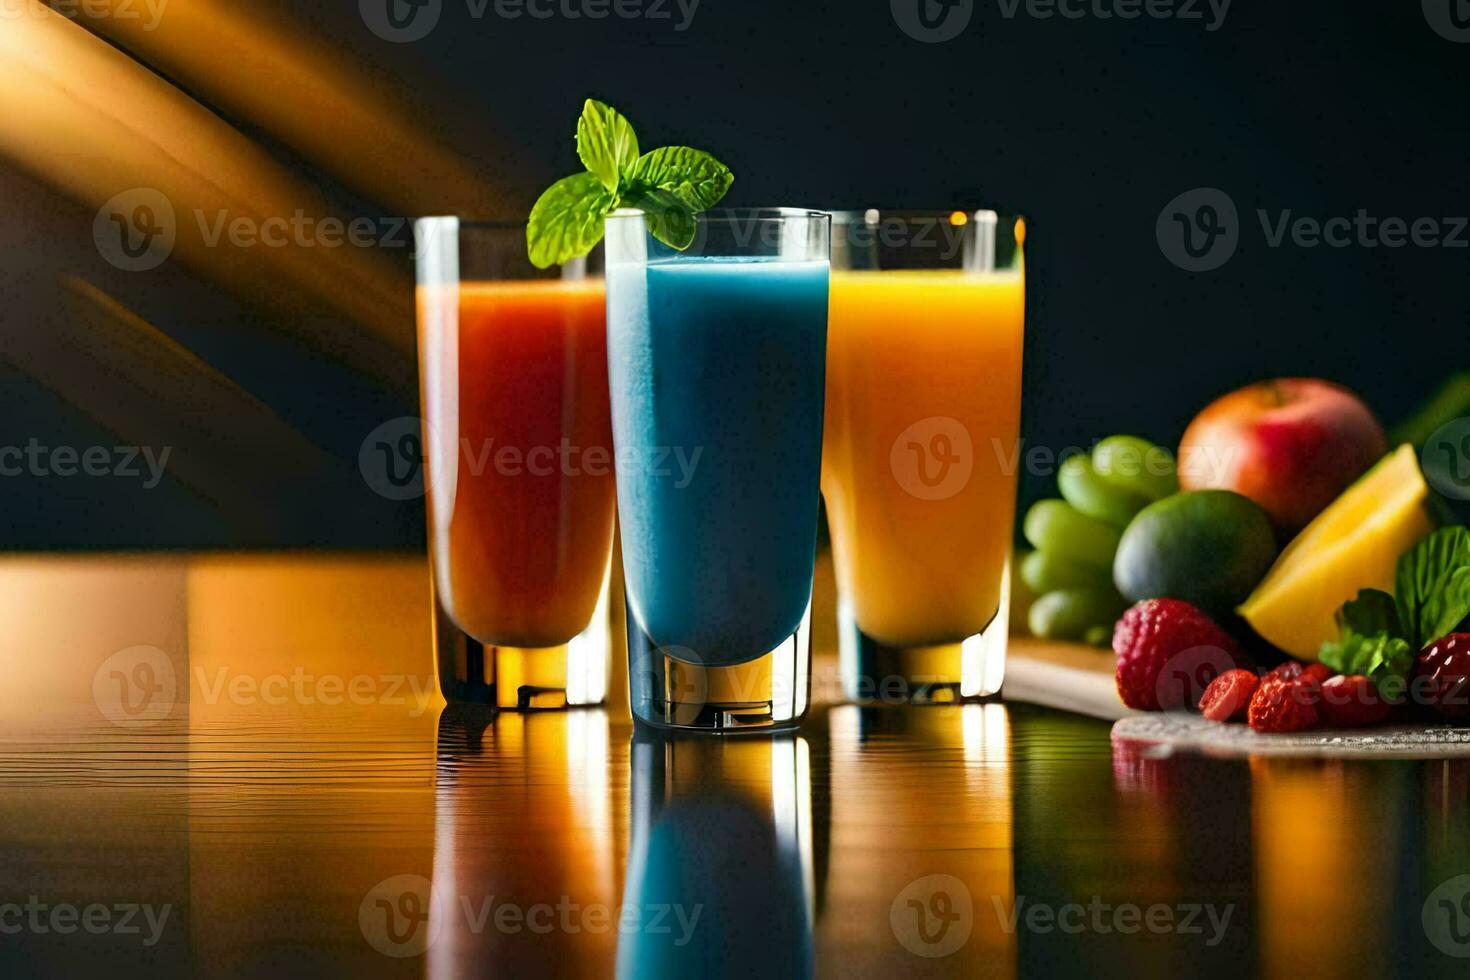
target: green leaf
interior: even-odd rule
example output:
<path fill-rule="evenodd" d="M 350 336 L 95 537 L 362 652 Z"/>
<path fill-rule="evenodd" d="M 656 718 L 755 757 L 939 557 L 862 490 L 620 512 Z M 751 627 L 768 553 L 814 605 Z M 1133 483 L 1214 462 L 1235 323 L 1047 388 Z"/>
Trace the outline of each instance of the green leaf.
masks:
<path fill-rule="evenodd" d="M 588 98 L 577 126 L 577 149 L 579 157 L 588 171 L 596 175 L 610 192 L 617 191 L 622 175 L 639 160 L 639 147 L 634 129 L 627 119 L 609 105 Z"/>
<path fill-rule="evenodd" d="M 1406 678 L 1413 669 L 1417 652 L 1408 642 L 1400 637 L 1387 637 L 1376 641 L 1368 664 L 1367 675 L 1377 686 L 1383 686 L 1389 678 L 1400 679 Z"/>
<path fill-rule="evenodd" d="M 538 268 L 547 268 L 588 252 L 603 237 L 606 214 L 620 206 L 640 207 L 646 214 L 649 230 L 662 243 L 679 250 L 688 249 L 697 234 L 697 214 L 718 202 L 727 193 L 734 179 L 728 168 L 707 153 L 687 147 L 664 147 L 641 156 L 637 138 L 629 121 L 605 103 L 587 99 L 577 129 L 577 151 L 588 172 L 561 180 L 539 198 L 527 226 L 528 254 Z"/>
<path fill-rule="evenodd" d="M 657 189 L 646 189 L 624 198 L 623 203 L 641 209 L 645 214 L 645 221 L 651 234 L 659 241 L 678 251 L 686 250 L 693 242 L 697 232 L 697 220 L 695 212 L 681 198 L 669 191 Z"/>
<path fill-rule="evenodd" d="M 1396 685 L 1406 676 L 1413 665 L 1415 650 L 1403 634 L 1394 597 L 1379 590 L 1369 589 L 1360 591 L 1357 597 L 1344 604 L 1337 617 L 1341 633 L 1340 640 L 1323 644 L 1317 657 L 1320 661 L 1340 673 L 1366 675 L 1378 686 Z"/>
<path fill-rule="evenodd" d="M 604 235 L 604 219 L 614 205 L 614 196 L 595 173 L 584 173 L 561 179 L 545 192 L 533 207 L 527 227 L 527 241 L 530 260 L 538 268 L 545 269 L 588 253 Z"/>
<path fill-rule="evenodd" d="M 1396 576 L 1396 592 L 1399 615 L 1406 638 L 1417 650 L 1451 632 L 1470 615 L 1470 530 L 1458 526 L 1441 529 L 1430 535 L 1400 558 Z"/>
<path fill-rule="evenodd" d="M 1470 564 L 1452 572 L 1436 595 L 1426 602 L 1424 609 L 1424 621 L 1428 627 L 1423 635 L 1423 646 L 1456 631 L 1470 618 Z"/>
<path fill-rule="evenodd" d="M 1345 603 L 1337 615 L 1338 622 L 1344 631 L 1350 631 L 1363 635 L 1370 635 L 1382 632 L 1397 636 L 1404 636 L 1393 595 L 1375 589 L 1360 590 L 1356 598 Z"/>
<path fill-rule="evenodd" d="M 1407 676 L 1414 663 L 1415 651 L 1406 640 L 1383 633 L 1367 636 L 1349 633 L 1341 640 L 1324 644 L 1319 652 L 1318 660 L 1340 673 L 1366 675 L 1380 688 L 1400 681 Z"/>
<path fill-rule="evenodd" d="M 689 147 L 671 146 L 656 149 L 638 158 L 626 177 L 636 189 L 655 189 L 672 193 L 695 212 L 711 208 L 724 198 L 735 180 L 731 171 L 712 155 Z"/>

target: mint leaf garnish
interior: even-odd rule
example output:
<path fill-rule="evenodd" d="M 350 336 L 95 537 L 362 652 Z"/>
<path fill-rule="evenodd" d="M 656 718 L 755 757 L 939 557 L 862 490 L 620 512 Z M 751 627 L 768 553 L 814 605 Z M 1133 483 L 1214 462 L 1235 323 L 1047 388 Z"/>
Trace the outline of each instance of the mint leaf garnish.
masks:
<path fill-rule="evenodd" d="M 1457 525 L 1434 532 L 1401 557 L 1397 567 L 1396 591 L 1399 613 L 1407 639 L 1420 648 L 1455 630 L 1470 614 L 1470 529 Z"/>
<path fill-rule="evenodd" d="M 1347 602 L 1338 613 L 1339 625 L 1363 635 L 1368 635 L 1383 632 L 1398 636 L 1403 636 L 1394 596 L 1377 589 L 1360 590 L 1356 598 Z"/>
<path fill-rule="evenodd" d="M 686 250 L 695 239 L 697 214 L 719 203 L 735 180 L 729 169 L 708 153 L 684 146 L 663 147 L 641 155 L 636 134 L 629 121 L 609 105 L 588 99 L 577 127 L 577 151 L 587 172 L 557 182 L 541 196 L 533 208 L 527 228 L 528 255 L 535 266 L 544 269 L 586 254 L 603 238 L 606 215 L 621 206 L 643 209 L 651 235 L 676 250 Z"/>
<path fill-rule="evenodd" d="M 612 107 L 590 98 L 585 104 L 577 129 L 577 149 L 579 157 L 588 171 L 597 175 L 609 191 L 616 192 L 621 177 L 640 157 L 636 135 L 630 123 Z"/>
<path fill-rule="evenodd" d="M 1357 598 L 1346 603 L 1337 615 L 1341 635 L 1338 641 L 1324 644 L 1319 653 L 1318 659 L 1341 674 L 1364 674 L 1381 688 L 1393 678 L 1403 678 L 1412 667 L 1416 651 L 1403 635 L 1394 597 L 1385 592 L 1370 589 L 1360 591 Z"/>
<path fill-rule="evenodd" d="M 629 174 L 632 183 L 672 193 L 693 210 L 702 210 L 711 207 L 725 196 L 734 180 L 730 170 L 712 156 L 699 150 L 681 146 L 671 146 L 653 150 L 637 159 Z"/>
<path fill-rule="evenodd" d="M 1366 636 L 1349 633 L 1342 640 L 1324 645 L 1319 654 L 1319 660 L 1339 673 L 1366 675 L 1384 694 L 1394 690 L 1412 669 L 1416 653 L 1406 640 L 1383 633 Z"/>
<path fill-rule="evenodd" d="M 645 220 L 650 232 L 656 239 L 677 250 L 687 249 L 696 235 L 695 211 L 690 208 L 685 201 L 671 191 L 659 189 L 649 189 L 636 192 L 624 198 L 624 202 L 645 212 Z"/>
<path fill-rule="evenodd" d="M 613 209 L 614 197 L 597 175 L 589 172 L 561 179 L 544 193 L 533 208 L 527 228 L 535 233 L 528 234 L 529 258 L 539 269 L 563 263 L 574 257 L 587 254 L 603 236 L 605 216 Z"/>

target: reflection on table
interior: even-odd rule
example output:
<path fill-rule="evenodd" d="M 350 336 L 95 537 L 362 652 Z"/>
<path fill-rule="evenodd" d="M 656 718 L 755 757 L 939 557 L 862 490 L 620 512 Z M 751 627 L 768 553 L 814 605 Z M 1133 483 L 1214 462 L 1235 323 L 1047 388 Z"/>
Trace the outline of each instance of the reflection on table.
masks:
<path fill-rule="evenodd" d="M 854 976 L 1212 975 L 1461 977 L 1470 943 L 1470 762 L 1231 760 L 1111 743 L 1107 723 L 1016 704 L 898 708 L 818 707 L 796 737 L 664 740 L 636 733 L 617 710 L 468 716 L 422 701 L 409 683 L 425 660 L 428 612 L 420 557 L 117 557 L 0 559 L 8 674 L 0 690 L 0 926 L 24 925 L 0 936 L 3 975 L 225 976 L 349 974 L 357 976 L 773 974 Z M 139 645 L 160 651 L 153 686 L 171 670 L 179 696 L 162 711 L 122 712 L 109 658 Z M 66 929 L 66 913 L 129 908 L 141 931 Z M 617 915 L 628 907 L 670 906 L 672 932 L 619 928 Z"/>
<path fill-rule="evenodd" d="M 752 739 L 670 738 L 640 731 L 632 739 L 632 828 L 623 904 L 627 928 L 620 930 L 616 973 L 622 978 L 734 977 L 752 974 L 805 978 L 813 973 L 812 925 L 817 905 L 813 850 L 812 770 L 808 742 L 799 736 Z"/>

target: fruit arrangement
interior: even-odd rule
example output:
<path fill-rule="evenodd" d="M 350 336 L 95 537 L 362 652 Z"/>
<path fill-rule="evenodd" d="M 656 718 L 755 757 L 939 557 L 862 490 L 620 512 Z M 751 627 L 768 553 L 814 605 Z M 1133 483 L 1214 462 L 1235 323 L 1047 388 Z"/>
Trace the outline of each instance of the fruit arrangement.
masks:
<path fill-rule="evenodd" d="M 1038 597 L 1030 609 L 1030 629 L 1041 637 L 1095 641 L 1111 633 L 1118 695 L 1125 705 L 1138 710 L 1196 710 L 1210 722 L 1243 723 L 1262 733 L 1364 727 L 1392 721 L 1470 719 L 1470 530 L 1455 524 L 1436 529 L 1442 512 L 1410 443 L 1390 453 L 1382 425 L 1355 395 L 1336 385 L 1310 379 L 1283 379 L 1249 386 L 1215 401 L 1190 424 L 1168 472 L 1157 463 L 1169 453 L 1133 436 L 1103 440 L 1089 457 L 1070 458 L 1058 474 L 1062 499 L 1041 501 L 1027 514 L 1023 533 L 1036 550 L 1021 563 L 1021 578 Z M 1255 665 L 1283 661 L 1264 672 Z"/>
<path fill-rule="evenodd" d="M 1117 687 L 1124 704 L 1142 710 L 1166 710 L 1185 702 L 1212 722 L 1246 721 L 1253 730 L 1268 733 L 1371 726 L 1395 718 L 1458 719 L 1470 716 L 1470 573 L 1470 530 L 1456 525 L 1433 532 L 1405 552 L 1395 565 L 1396 595 L 1365 588 L 1337 612 L 1338 636 L 1322 644 L 1314 664 L 1290 659 L 1260 676 L 1243 662 L 1234 640 L 1197 607 L 1175 599 L 1148 599 L 1128 611 L 1120 621 L 1114 639 Z M 1164 697 L 1154 692 L 1194 691 L 1181 685 L 1180 676 L 1204 688 L 1198 697 Z"/>
<path fill-rule="evenodd" d="M 1019 571 L 1025 585 L 1035 596 L 1027 616 L 1032 634 L 1049 639 L 1081 640 L 1096 645 L 1105 645 L 1113 634 L 1113 625 L 1127 605 L 1113 582 L 1114 560 L 1125 529 L 1148 506 L 1178 492 L 1173 456 L 1168 451 L 1133 436 L 1116 436 L 1100 441 L 1090 455 L 1074 455 L 1062 462 L 1057 475 L 1062 499 L 1041 500 L 1030 509 L 1023 523 L 1023 535 L 1035 549 L 1022 560 Z"/>

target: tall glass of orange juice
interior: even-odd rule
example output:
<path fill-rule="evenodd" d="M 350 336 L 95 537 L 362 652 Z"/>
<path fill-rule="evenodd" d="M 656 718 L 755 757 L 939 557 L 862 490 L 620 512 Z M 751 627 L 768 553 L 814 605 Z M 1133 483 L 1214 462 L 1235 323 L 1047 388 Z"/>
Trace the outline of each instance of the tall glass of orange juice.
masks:
<path fill-rule="evenodd" d="M 606 695 L 614 617 L 623 604 L 613 563 L 615 486 L 607 373 L 605 289 L 585 258 L 560 269 L 536 270 L 527 259 L 524 223 L 480 224 L 443 216 L 418 221 L 418 325 L 425 474 L 437 662 L 441 688 L 447 700 L 529 710 L 601 703 Z"/>
<path fill-rule="evenodd" d="M 1004 672 L 1010 559 L 1015 512 L 1024 321 L 1024 222 L 988 211 L 896 213 L 872 211 L 838 214 L 833 227 L 833 258 L 822 479 L 838 587 L 839 651 L 845 695 L 857 701 L 949 702 L 982 698 L 998 692 Z"/>

